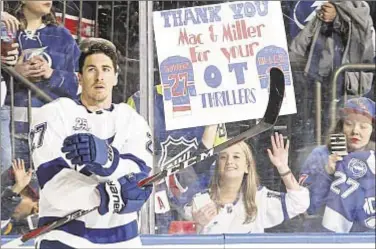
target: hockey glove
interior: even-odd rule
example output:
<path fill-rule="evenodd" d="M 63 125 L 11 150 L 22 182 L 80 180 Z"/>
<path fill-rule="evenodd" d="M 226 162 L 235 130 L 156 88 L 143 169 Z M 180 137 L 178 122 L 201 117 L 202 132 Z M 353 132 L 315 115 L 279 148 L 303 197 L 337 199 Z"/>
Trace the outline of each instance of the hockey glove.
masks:
<path fill-rule="evenodd" d="M 135 212 L 140 210 L 142 206 L 148 199 L 152 191 L 152 185 L 150 185 L 140 188 L 137 185 L 138 182 L 148 176 L 144 171 L 139 173 L 132 173 L 120 178 L 116 181 L 110 181 L 101 183 L 96 187 L 99 191 L 101 200 L 98 210 L 102 216 L 108 212 L 119 213 L 121 214 Z"/>
<path fill-rule="evenodd" d="M 85 169 L 86 168 L 93 173 L 102 176 L 108 176 L 112 174 L 115 170 L 119 162 L 119 153 L 116 148 L 109 145 L 106 140 L 99 139 L 99 138 L 91 134 L 86 134 L 81 133 L 72 135 L 66 138 L 63 143 L 62 152 L 66 154 L 66 158 L 76 165 L 86 165 Z"/>

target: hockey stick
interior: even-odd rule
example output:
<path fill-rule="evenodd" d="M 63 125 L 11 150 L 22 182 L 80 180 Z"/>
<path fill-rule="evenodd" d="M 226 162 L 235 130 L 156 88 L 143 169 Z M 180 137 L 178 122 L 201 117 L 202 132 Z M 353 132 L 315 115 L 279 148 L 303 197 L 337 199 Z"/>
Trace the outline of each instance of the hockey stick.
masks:
<path fill-rule="evenodd" d="M 178 165 L 174 165 L 154 175 L 144 179 L 139 182 L 137 186 L 141 187 L 159 181 L 170 175 L 175 173 L 182 169 L 192 166 L 197 163 L 202 161 L 211 156 L 217 154 L 224 149 L 244 140 L 255 136 L 273 127 L 278 117 L 283 100 L 285 87 L 283 72 L 276 68 L 272 68 L 270 71 L 270 91 L 268 105 L 263 118 L 257 125 L 229 140 L 219 145 L 205 151 L 193 157 L 187 159 Z M 6 244 L 6 248 L 14 248 L 15 245 L 22 245 L 22 243 L 46 233 L 97 209 L 99 207 L 96 207 L 89 210 L 79 210 L 51 223 L 35 229 L 12 242 Z"/>
<path fill-rule="evenodd" d="M 284 96 L 285 87 L 284 74 L 280 69 L 276 68 L 271 68 L 270 73 L 270 91 L 268 105 L 265 113 L 262 119 L 257 125 L 229 140 L 223 143 L 206 150 L 199 154 L 189 158 L 183 161 L 178 164 L 167 168 L 158 173 L 157 173 L 138 182 L 138 186 L 142 187 L 159 181 L 170 175 L 174 174 L 179 171 L 183 169 L 191 166 L 221 152 L 222 150 L 231 146 L 243 140 L 248 139 L 257 135 L 273 127 L 277 120 L 282 104 Z"/>
<path fill-rule="evenodd" d="M 97 207 L 87 210 L 79 210 L 71 213 L 51 223 L 35 229 L 14 240 L 2 246 L 2 248 L 14 248 L 21 245 L 25 242 L 29 240 L 37 237 L 63 225 L 84 215 L 93 211 L 97 209 L 99 207 Z"/>

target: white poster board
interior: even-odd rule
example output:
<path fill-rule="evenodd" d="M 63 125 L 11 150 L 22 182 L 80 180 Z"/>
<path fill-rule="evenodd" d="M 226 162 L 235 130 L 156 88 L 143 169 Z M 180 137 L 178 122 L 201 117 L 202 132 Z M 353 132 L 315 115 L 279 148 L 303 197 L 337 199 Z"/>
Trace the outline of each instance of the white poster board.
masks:
<path fill-rule="evenodd" d="M 252 119 L 261 118 L 265 112 L 268 100 L 269 73 L 270 67 L 277 66 L 283 70 L 286 84 L 285 97 L 280 115 L 296 113 L 295 97 L 291 74 L 285 30 L 280 2 L 274 1 L 248 1 L 244 2 L 232 2 L 228 3 L 154 12 L 153 17 L 159 67 L 164 98 L 165 121 L 167 130 Z"/>

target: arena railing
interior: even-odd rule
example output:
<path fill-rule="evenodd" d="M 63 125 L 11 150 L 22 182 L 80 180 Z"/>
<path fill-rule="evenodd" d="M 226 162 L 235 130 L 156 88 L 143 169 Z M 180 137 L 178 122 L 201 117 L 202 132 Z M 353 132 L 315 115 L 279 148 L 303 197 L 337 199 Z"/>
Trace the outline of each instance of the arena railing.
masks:
<path fill-rule="evenodd" d="M 1 63 L 1 70 L 8 74 L 10 76 L 9 80 L 10 94 L 10 125 L 11 143 L 12 159 L 15 159 L 15 127 L 14 96 L 15 93 L 14 88 L 14 80 L 23 85 L 28 89 L 28 96 L 27 115 L 29 123 L 31 122 L 32 118 L 32 110 L 31 103 L 32 93 L 38 98 L 46 103 L 50 103 L 53 99 L 42 90 L 34 84 L 24 77 L 17 72 L 14 68 Z M 32 164 L 30 159 L 30 167 L 32 167 Z"/>
<path fill-rule="evenodd" d="M 376 65 L 371 63 L 369 64 L 345 64 L 338 68 L 334 73 L 332 80 L 332 93 L 331 114 L 331 127 L 334 127 L 335 123 L 336 115 L 336 109 L 338 100 L 337 91 L 337 83 L 341 73 L 348 71 L 357 71 L 372 72 L 372 71 L 376 72 Z M 347 93 L 348 92 L 344 91 L 344 101 L 346 101 L 347 97 Z M 359 91 L 361 94 L 360 90 Z"/>
<path fill-rule="evenodd" d="M 357 64 L 344 64 L 337 69 L 333 74 L 331 85 L 332 96 L 331 100 L 330 121 L 330 126 L 329 130 L 333 129 L 336 123 L 337 107 L 339 100 L 337 95 L 338 87 L 338 81 L 341 74 L 347 71 L 368 72 L 376 72 L 376 65 L 371 63 L 367 64 L 363 63 L 359 63 Z M 321 143 L 322 132 L 321 115 L 321 109 L 322 105 L 321 96 L 321 82 L 317 81 L 315 85 L 316 93 L 315 106 L 316 104 L 316 118 L 315 116 L 316 128 L 315 133 L 317 144 L 320 145 Z M 348 96 L 346 89 L 344 89 L 344 94 L 343 99 L 345 102 Z M 359 93 L 362 94 L 360 90 L 359 88 Z M 346 86 L 344 83 L 343 85 L 345 88 Z"/>

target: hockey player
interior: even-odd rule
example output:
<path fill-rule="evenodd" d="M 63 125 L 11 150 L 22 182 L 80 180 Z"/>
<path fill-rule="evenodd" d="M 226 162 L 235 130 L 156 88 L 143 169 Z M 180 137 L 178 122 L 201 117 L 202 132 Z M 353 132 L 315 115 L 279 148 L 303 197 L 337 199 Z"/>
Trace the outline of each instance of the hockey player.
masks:
<path fill-rule="evenodd" d="M 112 90 L 117 81 L 117 57 L 113 47 L 108 45 L 108 41 L 95 43 L 82 51 L 79 61 L 79 82 L 82 88 L 82 93 L 78 102 L 67 98 L 60 98 L 42 107 L 33 120 L 31 135 L 32 158 L 35 165 L 40 187 L 40 213 L 39 227 L 77 210 L 88 209 L 98 206 L 98 210 L 68 223 L 42 236 L 35 245 L 39 248 L 133 248 L 141 245 L 138 235 L 137 212 L 147 200 L 152 190 L 150 186 L 141 189 L 136 186 L 137 182 L 147 176 L 152 162 L 152 147 L 150 130 L 145 120 L 126 104 L 112 104 Z"/>
<path fill-rule="evenodd" d="M 343 160 L 337 163 L 336 171 L 334 174 L 335 179 L 331 185 L 323 218 L 322 225 L 329 230 L 339 233 L 346 233 L 352 231 L 364 231 L 375 230 L 375 216 L 376 212 L 375 187 L 375 155 L 373 150 L 349 153 Z"/>

